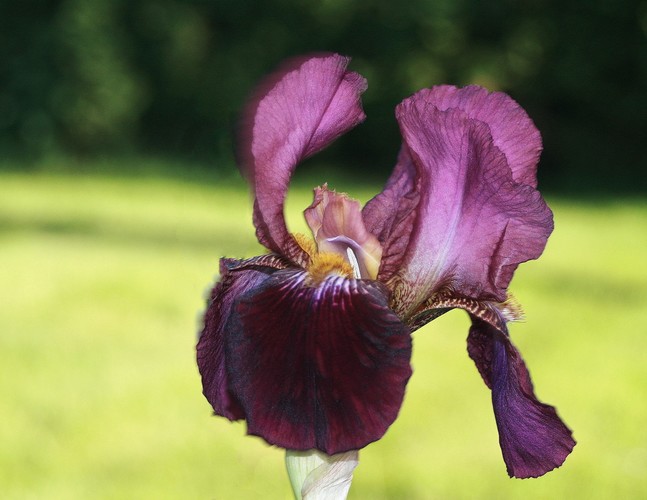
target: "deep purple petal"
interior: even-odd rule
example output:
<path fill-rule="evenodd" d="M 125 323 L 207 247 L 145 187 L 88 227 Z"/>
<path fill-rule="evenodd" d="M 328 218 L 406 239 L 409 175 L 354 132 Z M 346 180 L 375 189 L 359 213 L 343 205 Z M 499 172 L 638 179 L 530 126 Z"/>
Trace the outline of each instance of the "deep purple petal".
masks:
<path fill-rule="evenodd" d="M 285 267 L 277 257 L 269 255 L 243 261 L 232 259 L 220 259 L 220 280 L 211 291 L 205 314 L 204 323 L 197 346 L 197 361 L 203 384 L 203 393 L 214 409 L 215 413 L 233 420 L 244 418 L 244 414 L 238 403 L 229 391 L 225 363 L 225 325 L 232 311 L 233 306 L 240 295 L 257 286 L 267 279 L 276 269 Z"/>
<path fill-rule="evenodd" d="M 398 313 L 406 316 L 442 287 L 449 288 L 461 295 L 479 300 L 505 301 L 507 287 L 518 264 L 539 257 L 553 228 L 551 212 L 537 191 L 530 186 L 515 182 L 505 156 L 494 144 L 488 126 L 482 121 L 471 119 L 459 109 L 439 110 L 426 100 L 425 94 L 417 94 L 399 104 L 396 113 L 403 136 L 417 170 L 420 196 L 415 224 L 395 290 Z"/>
<path fill-rule="evenodd" d="M 492 391 L 492 399 L 502 452 L 509 476 L 520 478 L 538 477 L 562 465 L 576 443 L 569 428 L 561 421 L 554 407 L 538 401 L 534 393 L 529 373 L 520 354 L 511 342 L 507 334 L 496 329 L 489 324 L 472 316 L 473 324 L 468 335 L 468 353 L 475 362 L 478 369 L 485 382 Z"/>
<path fill-rule="evenodd" d="M 287 231 L 283 214 L 283 208 L 290 178 L 295 168 L 300 161 L 322 149 L 342 134 L 365 119 L 359 96 L 366 88 L 366 82 L 359 74 L 345 71 L 350 59 L 334 54 L 324 54 L 291 61 L 280 70 L 263 82 L 250 102 L 245 113 L 241 128 L 240 147 L 241 167 L 249 179 L 255 195 L 254 220 L 259 241 L 272 251 L 286 255 L 296 262 L 304 260 L 304 253 Z"/>
<path fill-rule="evenodd" d="M 411 343 L 408 329 L 388 307 L 388 290 L 377 282 L 330 277 L 317 286 L 308 285 L 308 274 L 302 271 L 284 269 L 242 297 L 227 326 L 227 366 L 230 386 L 244 410 L 250 434 L 261 436 L 270 443 L 288 449 L 304 450 L 316 448 L 330 455 L 363 447 L 381 437 L 397 416 L 411 372 L 410 364 Z"/>
<path fill-rule="evenodd" d="M 416 209 L 420 197 L 418 192 L 416 168 L 411 159 L 407 147 L 403 144 L 396 166 L 383 191 L 370 200 L 365 206 L 362 211 L 365 227 L 378 238 L 383 250 L 378 279 L 383 282 L 388 281 L 399 269 L 413 230 L 416 216 Z"/>
<path fill-rule="evenodd" d="M 421 91 L 423 98 L 442 111 L 449 109 L 456 108 L 465 112 L 469 118 L 478 120 L 488 124 L 495 146 L 503 152 L 510 167 L 515 181 L 535 187 L 537 186 L 536 169 L 542 147 L 541 135 L 525 111 L 509 96 L 500 92 L 489 92 L 485 89 L 477 86 L 470 86 L 460 89 L 447 85 L 443 85 Z"/>

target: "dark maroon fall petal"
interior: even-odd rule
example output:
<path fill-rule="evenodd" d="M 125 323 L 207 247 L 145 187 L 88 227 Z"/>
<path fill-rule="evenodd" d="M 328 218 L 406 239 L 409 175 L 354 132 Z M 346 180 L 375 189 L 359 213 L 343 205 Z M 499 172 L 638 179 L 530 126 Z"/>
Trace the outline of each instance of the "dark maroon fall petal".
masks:
<path fill-rule="evenodd" d="M 350 59 L 336 54 L 322 54 L 309 57 L 292 60 L 262 83 L 249 103 L 243 117 L 240 132 L 240 152 L 241 168 L 251 183 L 255 197 L 254 220 L 259 241 L 270 250 L 285 255 L 299 264 L 305 259 L 304 253 L 288 232 L 284 221 L 283 208 L 290 178 L 297 164 L 307 157 L 323 149 L 342 134 L 365 119 L 359 96 L 366 88 L 366 82 L 359 74 L 345 71 Z"/>
<path fill-rule="evenodd" d="M 502 332 L 485 322 L 472 316 L 473 323 L 468 336 L 468 353 L 475 363 L 484 381 L 492 391 L 492 399 L 502 453 L 510 477 L 525 478 L 538 477 L 562 465 L 576 443 L 569 428 L 560 419 L 554 407 L 540 402 L 535 396 L 529 373 L 520 354 L 511 342 L 506 332 Z"/>
<path fill-rule="evenodd" d="M 463 88 L 458 88 L 447 85 L 443 85 L 420 91 L 423 98 L 442 111 L 454 108 L 464 111 L 470 119 L 475 119 L 486 123 L 490 130 L 495 146 L 503 152 L 510 167 L 514 181 L 537 187 L 536 170 L 542 147 L 541 135 L 525 111 L 511 97 L 501 92 L 490 92 L 483 88 L 474 85 Z"/>
<path fill-rule="evenodd" d="M 460 295 L 478 300 L 505 301 L 508 285 L 518 264 L 539 257 L 553 228 L 552 214 L 539 193 L 531 186 L 515 182 L 505 156 L 494 144 L 488 127 L 484 122 L 472 119 L 459 109 L 437 110 L 426 98 L 424 93 L 419 93 L 404 101 L 398 107 L 396 113 L 404 139 L 417 170 L 420 197 L 413 231 L 394 288 L 398 314 L 406 317 L 442 287 L 448 287 Z"/>
<path fill-rule="evenodd" d="M 210 294 L 204 319 L 204 324 L 197 346 L 197 361 L 203 384 L 203 392 L 206 398 L 213 407 L 216 414 L 224 416 L 232 420 L 244 418 L 244 414 L 238 403 L 229 391 L 225 366 L 225 326 L 236 300 L 240 295 L 257 286 L 269 277 L 278 267 L 282 267 L 280 257 L 267 255 L 242 261 L 233 259 L 220 259 L 220 280 L 214 287 Z"/>
<path fill-rule="evenodd" d="M 398 414 L 411 371 L 410 365 L 411 345 L 409 330 L 388 307 L 389 291 L 377 282 L 365 280 L 352 280 L 331 276 L 317 286 L 309 285 L 307 272 L 284 269 L 242 296 L 227 325 L 227 368 L 230 387 L 243 409 L 248 425 L 248 433 L 263 437 L 267 442 L 287 449 L 304 450 L 316 448 L 330 455 L 362 447 L 382 437 Z"/>

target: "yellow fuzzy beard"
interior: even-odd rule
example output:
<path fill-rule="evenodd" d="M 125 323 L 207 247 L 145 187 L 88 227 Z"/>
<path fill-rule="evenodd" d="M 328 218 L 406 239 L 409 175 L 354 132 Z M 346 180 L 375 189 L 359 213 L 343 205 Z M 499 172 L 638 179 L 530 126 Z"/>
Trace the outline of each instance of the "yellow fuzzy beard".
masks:
<path fill-rule="evenodd" d="M 521 304 L 517 300 L 512 294 L 508 293 L 507 300 L 497 305 L 497 307 L 507 321 L 523 321 L 525 317 Z"/>
<path fill-rule="evenodd" d="M 311 257 L 318 252 L 314 240 L 305 235 L 301 233 L 294 233 L 292 235 L 294 239 L 301 248 Z"/>
<path fill-rule="evenodd" d="M 326 252 L 322 253 L 318 252 L 314 241 L 301 233 L 293 234 L 294 239 L 299 245 L 310 257 L 309 262 L 306 269 L 309 275 L 308 284 L 315 286 L 319 285 L 325 278 L 331 275 L 335 275 L 347 278 L 354 278 L 353 270 L 350 264 L 339 254 Z"/>

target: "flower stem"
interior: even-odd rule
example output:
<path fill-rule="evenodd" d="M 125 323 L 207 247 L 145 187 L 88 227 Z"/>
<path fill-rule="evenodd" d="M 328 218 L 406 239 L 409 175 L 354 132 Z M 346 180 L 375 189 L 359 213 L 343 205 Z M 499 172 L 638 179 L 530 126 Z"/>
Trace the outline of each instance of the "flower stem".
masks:
<path fill-rule="evenodd" d="M 329 456 L 317 450 L 300 451 L 286 450 L 286 466 L 296 500 L 342 500 L 346 498 L 351 485 L 354 470 L 358 463 L 358 451 L 354 450 L 344 453 Z"/>

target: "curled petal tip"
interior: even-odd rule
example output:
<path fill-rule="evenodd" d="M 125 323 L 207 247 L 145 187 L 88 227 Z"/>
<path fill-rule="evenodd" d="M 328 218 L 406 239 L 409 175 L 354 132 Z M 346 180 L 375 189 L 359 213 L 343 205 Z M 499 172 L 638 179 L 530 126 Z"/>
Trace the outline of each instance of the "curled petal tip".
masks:
<path fill-rule="evenodd" d="M 302 160 L 327 146 L 342 134 L 362 121 L 365 117 L 361 104 L 360 96 L 366 87 L 366 82 L 360 75 L 346 70 L 349 59 L 335 54 L 321 54 L 292 60 L 261 84 L 246 108 L 239 130 L 239 156 L 242 170 L 250 181 L 255 196 L 254 221 L 259 241 L 270 250 L 287 256 L 295 262 L 301 262 L 305 257 L 302 250 L 290 236 L 285 223 L 283 208 L 291 176 L 295 168 Z"/>
<path fill-rule="evenodd" d="M 420 91 L 424 98 L 441 110 L 454 109 L 462 110 L 470 119 L 478 120 L 486 124 L 490 130 L 494 144 L 505 156 L 515 181 L 533 187 L 537 186 L 536 169 L 542 149 L 542 142 L 540 134 L 533 122 L 522 107 L 509 96 L 501 92 L 490 92 L 486 89 L 475 85 L 459 88 L 448 85 L 442 85 Z"/>

